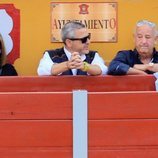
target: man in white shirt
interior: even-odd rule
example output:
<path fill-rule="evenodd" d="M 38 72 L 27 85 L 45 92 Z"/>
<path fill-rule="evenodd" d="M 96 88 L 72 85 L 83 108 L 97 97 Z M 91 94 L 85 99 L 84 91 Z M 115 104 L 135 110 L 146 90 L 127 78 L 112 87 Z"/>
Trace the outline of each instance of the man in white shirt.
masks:
<path fill-rule="evenodd" d="M 64 43 L 64 47 L 54 50 L 49 50 L 45 52 L 43 57 L 40 61 L 37 72 L 38 72 L 38 75 L 102 75 L 107 74 L 107 67 L 104 62 L 104 61 L 99 55 L 96 51 L 90 51 L 89 49 L 90 39 L 90 35 L 87 30 L 85 26 L 81 23 L 73 21 L 64 25 L 64 26 L 61 31 L 61 35 L 63 43 Z"/>

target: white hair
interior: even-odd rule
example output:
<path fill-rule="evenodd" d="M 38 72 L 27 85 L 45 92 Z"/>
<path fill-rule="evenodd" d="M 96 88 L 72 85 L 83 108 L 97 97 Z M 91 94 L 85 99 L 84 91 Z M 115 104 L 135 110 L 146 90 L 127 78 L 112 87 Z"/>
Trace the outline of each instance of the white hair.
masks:
<path fill-rule="evenodd" d="M 136 31 L 136 27 L 140 27 L 144 25 L 146 25 L 154 29 L 155 31 L 155 36 L 157 36 L 158 35 L 158 31 L 156 23 L 150 22 L 152 21 L 145 20 L 141 20 L 137 22 L 136 25 L 135 29 L 134 30 L 134 34 Z"/>

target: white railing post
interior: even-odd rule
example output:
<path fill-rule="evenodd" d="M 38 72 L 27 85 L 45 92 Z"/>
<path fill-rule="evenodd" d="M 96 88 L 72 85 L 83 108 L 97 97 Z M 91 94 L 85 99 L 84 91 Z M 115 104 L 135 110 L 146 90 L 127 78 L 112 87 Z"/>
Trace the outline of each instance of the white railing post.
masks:
<path fill-rule="evenodd" d="M 73 158 L 88 158 L 88 117 L 87 100 L 87 91 L 85 90 L 74 90 L 73 93 Z"/>

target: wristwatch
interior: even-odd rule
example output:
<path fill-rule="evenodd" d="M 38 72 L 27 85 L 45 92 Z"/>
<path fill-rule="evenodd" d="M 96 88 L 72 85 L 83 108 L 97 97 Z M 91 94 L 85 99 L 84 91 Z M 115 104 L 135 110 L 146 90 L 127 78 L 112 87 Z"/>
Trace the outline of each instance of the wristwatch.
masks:
<path fill-rule="evenodd" d="M 155 64 L 153 63 L 149 63 L 149 67 L 150 65 L 151 67 Z"/>

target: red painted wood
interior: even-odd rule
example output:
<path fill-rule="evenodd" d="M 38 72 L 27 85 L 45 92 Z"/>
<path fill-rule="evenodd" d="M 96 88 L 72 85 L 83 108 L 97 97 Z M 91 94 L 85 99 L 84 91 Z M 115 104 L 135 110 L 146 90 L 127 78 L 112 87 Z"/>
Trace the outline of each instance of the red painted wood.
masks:
<path fill-rule="evenodd" d="M 0 148 L 0 157 L 3 158 L 73 158 L 72 155 L 72 149 L 62 148 L 47 148 L 49 147 L 42 148 L 44 147 L 36 148 L 25 148 L 18 147 L 14 148 Z"/>
<path fill-rule="evenodd" d="M 0 119 L 59 119 L 59 120 L 63 119 L 67 119 L 72 120 L 72 93 L 62 92 L 64 93 L 56 92 L 36 92 L 26 93 L 28 92 L 11 93 L 0 93 L 1 106 L 0 107 Z M 88 95 L 88 118 L 93 120 L 96 119 L 109 119 L 132 118 L 158 118 L 158 105 L 157 107 L 158 93 L 156 92 L 124 92 L 120 93 L 116 92 L 107 92 L 97 93 L 90 92 Z"/>
<path fill-rule="evenodd" d="M 139 119 L 120 119 L 122 120 L 116 119 L 118 120 L 101 120 L 95 121 L 97 120 L 91 121 L 89 123 L 89 145 L 92 146 L 98 147 L 111 146 L 146 146 L 144 145 L 151 146 L 157 146 L 158 144 L 158 119 L 145 119 L 147 120 Z"/>
<path fill-rule="evenodd" d="M 72 146 L 72 121 L 68 121 L 62 120 L 64 121 L 42 120 L 37 120 L 39 121 L 33 120 L 7 120 L 4 120 L 0 121 L 0 147 L 68 147 Z"/>
<path fill-rule="evenodd" d="M 61 119 L 72 119 L 72 93 L 65 92 L 65 93 L 60 92 L 56 93 L 52 92 L 31 92 L 33 93 L 23 92 L 11 93 L 7 92 L 9 93 L 0 93 L 0 98 L 1 102 L 0 109 L 0 119 Z"/>
<path fill-rule="evenodd" d="M 158 98 L 158 93 L 156 92 L 110 92 L 104 92 L 100 93 L 89 93 L 88 99 L 89 109 L 89 119 L 102 119 L 111 118 L 115 119 L 124 118 L 158 118 L 158 102 L 157 104 Z"/>
<path fill-rule="evenodd" d="M 26 92 L 26 91 L 30 92 L 43 91 L 41 92 L 60 91 L 71 91 L 75 89 L 85 89 L 92 92 L 96 92 L 121 91 L 154 91 L 155 89 L 155 84 L 154 86 L 155 79 L 153 75 L 141 76 L 113 76 L 107 75 L 105 76 L 49 76 L 37 77 L 39 76 L 29 77 L 20 76 L 16 77 L 1 77 L 0 80 L 0 91 L 3 92 L 13 91 L 14 92 Z"/>
<path fill-rule="evenodd" d="M 39 121 L 33 120 L 0 120 L 0 147 L 72 147 L 72 121 L 66 120 L 61 121 L 55 120 L 37 120 Z M 136 148 L 147 146 L 152 146 L 150 147 L 158 146 L 158 119 L 130 119 L 128 120 L 107 120 L 89 121 L 89 127 L 88 132 L 89 130 L 88 141 L 89 147 L 115 147 L 116 149 L 127 146 Z"/>
<path fill-rule="evenodd" d="M 0 147 L 0 154 L 2 158 L 27 158 L 31 157 L 32 158 L 57 158 L 72 158 L 72 150 L 68 149 L 50 148 L 5 148 L 7 149 L 2 148 L 2 150 Z M 148 148 L 128 149 L 124 148 L 118 149 L 100 149 L 89 150 L 88 157 L 91 158 L 121 158 L 119 157 L 124 158 L 157 158 L 158 156 L 158 149 L 153 147 L 154 148 L 146 149 Z"/>
<path fill-rule="evenodd" d="M 94 150 L 89 153 L 89 158 L 157 158 L 158 154 L 158 149 L 146 149 L 140 150 L 142 149 L 129 150 L 122 148 L 123 149 L 118 150 L 120 149 L 112 150 L 100 150 L 96 151 Z"/>
<path fill-rule="evenodd" d="M 31 77 L 27 80 L 24 78 L 19 77 L 19 88 L 17 85 L 17 78 L 12 78 L 13 82 L 7 78 L 9 85 L 14 85 L 12 90 L 2 86 L 0 90 L 19 91 L 48 91 L 54 90 L 59 91 L 69 91 L 68 93 L 64 92 L 59 93 L 55 92 L 33 92 L 13 93 L 9 92 L 5 93 L 0 93 L 0 98 L 1 102 L 0 109 L 0 158 L 29 158 L 44 158 L 42 157 L 50 158 L 54 157 L 65 158 L 72 158 L 72 92 L 70 92 L 75 86 L 80 89 L 85 88 L 91 91 L 95 91 L 95 87 L 99 86 L 96 91 L 102 91 L 103 93 L 90 92 L 88 98 L 89 111 L 88 116 L 88 130 L 89 158 L 149 158 L 158 158 L 158 110 L 157 106 L 158 94 L 157 92 L 146 91 L 154 88 L 154 79 L 151 75 L 141 79 L 141 84 L 144 79 L 147 81 L 145 85 L 143 84 L 137 85 L 137 81 L 141 78 L 129 77 L 128 76 L 124 81 L 122 77 L 111 78 L 111 76 L 105 77 L 102 77 L 86 78 L 82 77 L 76 78 L 71 77 L 68 83 L 68 77 L 60 78 L 49 77 L 33 78 Z M 129 89 L 128 92 L 104 92 L 104 90 L 117 91 L 120 87 L 120 91 Z M 21 89 L 25 81 L 28 81 L 23 87 L 23 89 Z M 0 77 L 0 85 L 4 78 L 2 76 L 2 81 Z M 88 79 L 92 84 L 88 85 Z M 58 81 L 63 82 L 60 86 Z M 123 85 L 122 86 L 122 81 L 127 84 Z M 114 89 L 111 84 L 116 85 Z M 129 92 L 135 90 L 139 90 L 136 92 Z M 109 83 L 110 86 L 103 86 Z M 135 83 L 134 88 L 131 85 Z M 96 81 L 99 79 L 98 84 Z M 49 85 L 53 82 L 52 86 Z M 26 85 L 30 85 L 27 88 Z M 100 85 L 104 82 L 102 86 Z"/>

